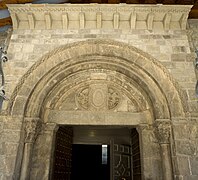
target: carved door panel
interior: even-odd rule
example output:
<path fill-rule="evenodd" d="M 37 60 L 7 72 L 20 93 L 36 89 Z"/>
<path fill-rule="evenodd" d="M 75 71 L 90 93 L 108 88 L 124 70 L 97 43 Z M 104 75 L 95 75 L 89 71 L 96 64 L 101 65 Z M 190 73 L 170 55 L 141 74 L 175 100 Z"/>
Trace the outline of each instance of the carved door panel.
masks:
<path fill-rule="evenodd" d="M 132 141 L 132 162 L 133 166 L 132 164 L 133 174 L 132 172 L 133 176 L 133 180 L 141 180 L 141 167 L 140 152 L 139 139 L 139 135 L 136 129 L 132 129 L 131 133 L 132 137 L 131 135 Z"/>
<path fill-rule="evenodd" d="M 73 133 L 73 129 L 70 127 L 59 127 L 59 130 L 57 131 L 55 145 L 54 159 L 53 174 L 53 180 L 70 180 L 71 178 L 71 170 L 72 152 L 72 145 Z"/>
<path fill-rule="evenodd" d="M 113 160 L 114 162 L 113 176 L 113 180 L 131 180 L 131 147 L 128 145 L 124 145 L 114 144 L 114 152 L 113 150 L 114 156 Z"/>

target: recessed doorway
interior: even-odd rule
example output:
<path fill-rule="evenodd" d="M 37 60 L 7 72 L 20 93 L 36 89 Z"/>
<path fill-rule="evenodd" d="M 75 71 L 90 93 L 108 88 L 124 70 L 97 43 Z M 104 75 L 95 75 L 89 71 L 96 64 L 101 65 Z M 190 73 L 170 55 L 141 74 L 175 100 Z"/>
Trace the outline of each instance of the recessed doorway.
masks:
<path fill-rule="evenodd" d="M 115 126 L 60 126 L 56 134 L 56 139 L 55 144 L 53 168 L 52 179 L 61 180 L 77 180 L 81 179 L 92 180 L 124 180 L 141 179 L 140 147 L 139 146 L 139 136 L 135 128 L 127 127 Z"/>

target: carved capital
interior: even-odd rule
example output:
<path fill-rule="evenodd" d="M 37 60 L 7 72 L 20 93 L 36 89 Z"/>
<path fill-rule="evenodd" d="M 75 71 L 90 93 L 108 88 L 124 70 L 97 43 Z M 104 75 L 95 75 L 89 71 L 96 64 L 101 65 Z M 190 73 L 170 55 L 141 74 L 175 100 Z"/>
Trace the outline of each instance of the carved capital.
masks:
<path fill-rule="evenodd" d="M 140 134 L 144 131 L 149 129 L 149 126 L 145 124 L 144 125 L 140 124 L 136 129 L 139 134 Z"/>
<path fill-rule="evenodd" d="M 156 121 L 155 124 L 155 133 L 159 143 L 162 144 L 169 144 L 170 142 L 171 126 L 170 122 L 164 121 Z"/>
<path fill-rule="evenodd" d="M 38 134 L 41 128 L 41 124 L 42 126 L 40 119 L 35 119 L 37 118 L 32 119 L 32 118 L 30 119 L 26 119 L 25 122 L 25 142 L 28 143 L 33 143 L 35 141 Z"/>

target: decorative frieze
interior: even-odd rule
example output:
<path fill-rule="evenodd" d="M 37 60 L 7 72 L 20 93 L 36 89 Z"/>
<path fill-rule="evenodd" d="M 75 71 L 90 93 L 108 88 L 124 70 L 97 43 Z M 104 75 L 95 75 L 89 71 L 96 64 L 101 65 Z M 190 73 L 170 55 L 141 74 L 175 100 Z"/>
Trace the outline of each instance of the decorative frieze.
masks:
<path fill-rule="evenodd" d="M 142 29 L 155 30 L 182 29 L 182 30 L 186 28 L 187 17 L 192 6 L 188 5 L 154 5 L 150 5 L 124 4 L 109 5 L 99 4 L 55 4 L 22 4 L 24 5 L 16 4 L 9 4 L 8 7 L 12 18 L 13 24 L 14 29 L 77 29 L 92 29 L 96 28 L 107 29 Z"/>

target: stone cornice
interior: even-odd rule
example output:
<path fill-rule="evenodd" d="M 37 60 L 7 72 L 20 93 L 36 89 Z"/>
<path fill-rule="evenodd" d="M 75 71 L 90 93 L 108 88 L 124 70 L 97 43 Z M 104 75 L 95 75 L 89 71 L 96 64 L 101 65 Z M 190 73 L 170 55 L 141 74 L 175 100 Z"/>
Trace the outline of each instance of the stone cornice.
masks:
<path fill-rule="evenodd" d="M 9 4 L 8 7 L 12 18 L 13 24 L 13 29 L 136 29 L 159 30 L 165 30 L 174 29 L 178 30 L 182 29 L 186 29 L 186 24 L 189 12 L 192 6 L 188 5 L 139 5 L 117 4 L 112 5 L 102 4 L 36 4 Z"/>

